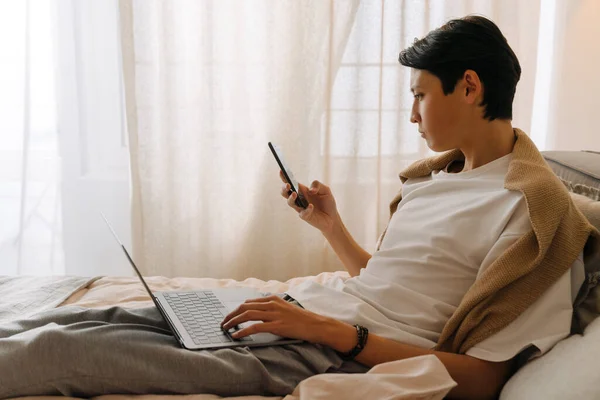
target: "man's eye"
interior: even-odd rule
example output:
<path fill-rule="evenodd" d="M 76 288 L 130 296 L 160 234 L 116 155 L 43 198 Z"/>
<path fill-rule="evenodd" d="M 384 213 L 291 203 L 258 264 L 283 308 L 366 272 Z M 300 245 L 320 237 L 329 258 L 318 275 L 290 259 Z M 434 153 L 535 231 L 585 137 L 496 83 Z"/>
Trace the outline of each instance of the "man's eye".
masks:
<path fill-rule="evenodd" d="M 423 94 L 419 93 L 415 94 L 414 93 L 414 98 L 420 100 L 423 98 Z"/>

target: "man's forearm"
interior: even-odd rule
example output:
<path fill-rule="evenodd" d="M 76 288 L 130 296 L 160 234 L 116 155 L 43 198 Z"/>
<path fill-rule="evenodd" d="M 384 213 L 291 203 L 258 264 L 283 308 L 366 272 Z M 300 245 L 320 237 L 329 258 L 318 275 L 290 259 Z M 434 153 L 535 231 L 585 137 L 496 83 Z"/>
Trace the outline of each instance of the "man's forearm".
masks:
<path fill-rule="evenodd" d="M 457 384 L 447 396 L 451 399 L 495 399 L 512 372 L 513 362 L 509 361 L 495 363 L 475 358 L 470 356 L 431 350 L 402 343 L 369 333 L 366 346 L 355 359 L 359 362 L 369 367 L 386 362 L 430 354 L 436 355 L 444 365 L 452 378 Z M 323 336 L 320 342 L 340 352 L 349 352 L 357 343 L 356 329 L 348 324 L 329 319 L 324 325 Z"/>
<path fill-rule="evenodd" d="M 338 215 L 337 221 L 330 232 L 323 232 L 324 235 L 337 255 L 340 259 L 351 276 L 355 276 L 359 274 L 361 269 L 365 267 L 371 255 L 360 246 L 353 238 Z"/>

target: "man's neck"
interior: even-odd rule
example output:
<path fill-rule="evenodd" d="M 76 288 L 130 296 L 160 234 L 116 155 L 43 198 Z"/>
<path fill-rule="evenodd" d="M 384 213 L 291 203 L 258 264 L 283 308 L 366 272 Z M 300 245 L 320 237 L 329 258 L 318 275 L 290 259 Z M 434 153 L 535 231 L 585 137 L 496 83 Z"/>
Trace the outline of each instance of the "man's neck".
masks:
<path fill-rule="evenodd" d="M 469 141 L 459 148 L 465 156 L 464 166 L 454 163 L 450 165 L 449 172 L 455 172 L 456 168 L 460 169 L 456 172 L 465 172 L 479 167 L 504 156 L 512 152 L 516 138 L 510 121 L 506 120 L 497 120 L 485 123 L 479 129 L 475 130 Z"/>

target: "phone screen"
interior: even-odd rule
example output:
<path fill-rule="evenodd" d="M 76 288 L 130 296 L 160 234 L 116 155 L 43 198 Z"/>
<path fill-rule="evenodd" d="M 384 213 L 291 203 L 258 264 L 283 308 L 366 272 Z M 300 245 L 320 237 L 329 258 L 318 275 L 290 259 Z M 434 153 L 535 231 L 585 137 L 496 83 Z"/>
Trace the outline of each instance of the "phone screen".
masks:
<path fill-rule="evenodd" d="M 304 208 L 308 208 L 308 203 L 302 194 L 298 191 L 299 185 L 292 172 L 287 165 L 284 160 L 281 149 L 276 145 L 275 145 L 270 142 L 268 144 L 271 151 L 284 175 L 291 187 L 291 190 L 297 193 L 297 197 L 295 202 L 297 206 Z"/>

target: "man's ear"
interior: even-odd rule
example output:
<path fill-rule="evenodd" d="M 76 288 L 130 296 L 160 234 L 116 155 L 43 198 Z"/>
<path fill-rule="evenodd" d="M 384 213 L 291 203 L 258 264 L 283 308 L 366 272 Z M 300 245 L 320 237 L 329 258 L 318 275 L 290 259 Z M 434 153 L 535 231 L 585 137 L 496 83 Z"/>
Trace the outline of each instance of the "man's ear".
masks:
<path fill-rule="evenodd" d="M 475 71 L 471 70 L 466 70 L 463 76 L 463 87 L 465 98 L 469 104 L 477 103 L 478 104 L 481 102 L 479 98 L 483 96 L 483 87 L 478 75 Z"/>

